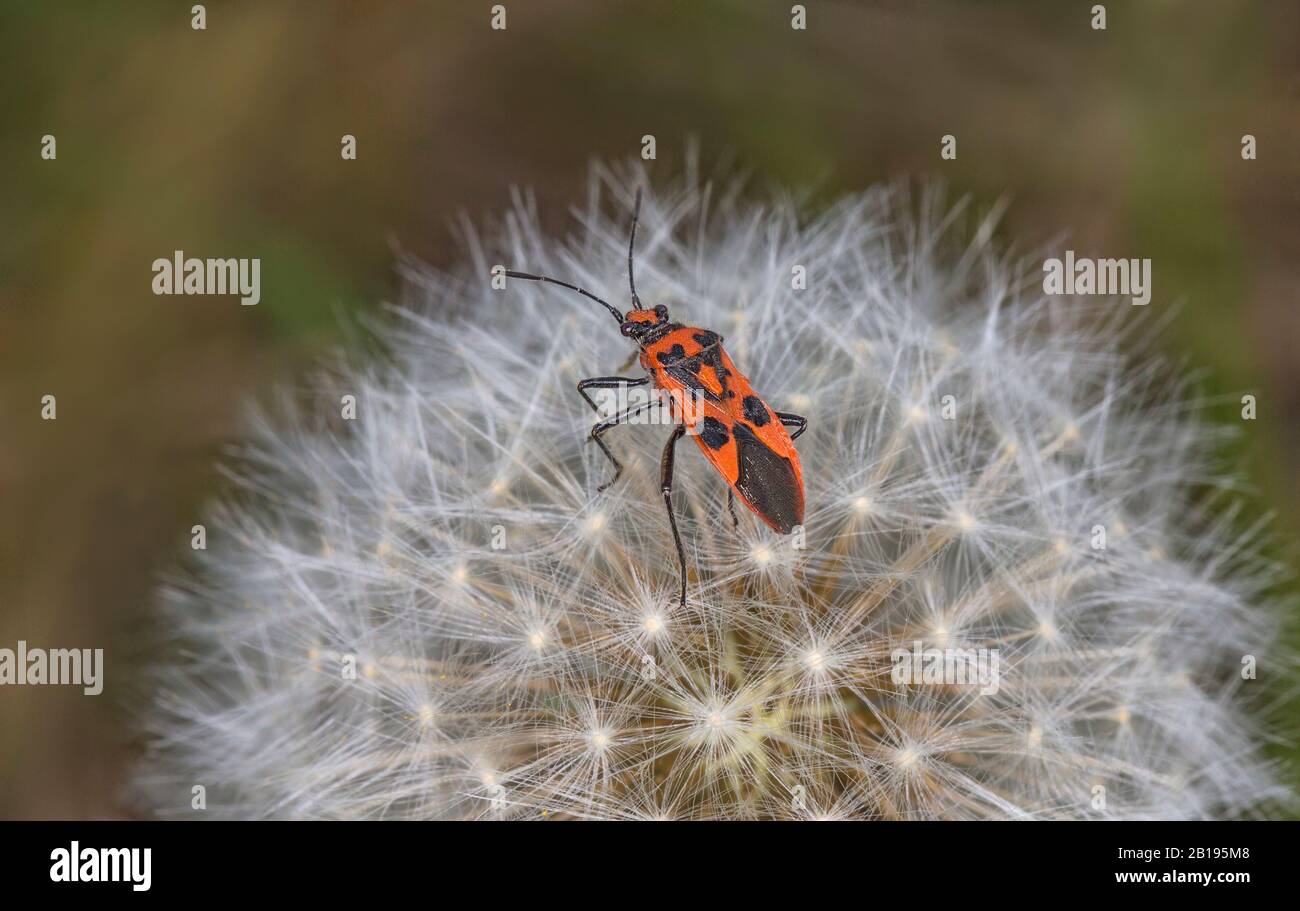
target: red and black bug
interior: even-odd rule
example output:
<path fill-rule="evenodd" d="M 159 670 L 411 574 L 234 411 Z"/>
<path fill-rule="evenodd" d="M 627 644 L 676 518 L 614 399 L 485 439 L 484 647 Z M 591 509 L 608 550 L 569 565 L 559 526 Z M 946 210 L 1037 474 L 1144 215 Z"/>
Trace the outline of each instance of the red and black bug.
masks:
<path fill-rule="evenodd" d="M 675 444 L 690 430 L 697 445 L 729 485 L 728 504 L 734 524 L 739 525 L 734 510 L 735 494 L 773 530 L 786 535 L 803 522 L 804 502 L 801 467 L 793 442 L 808 426 L 804 416 L 772 410 L 737 369 L 722 345 L 723 337 L 710 330 L 671 322 L 665 305 L 644 308 L 634 288 L 633 253 L 642 192 L 637 189 L 628 254 L 629 284 L 633 309 L 624 314 L 599 297 L 575 285 L 545 276 L 507 270 L 508 277 L 555 284 L 575 291 L 603 305 L 619 323 L 622 334 L 638 343 L 640 365 L 649 373 L 644 377 L 601 376 L 581 380 L 576 386 L 584 399 L 598 414 L 600 410 L 588 394 L 589 389 L 626 389 L 650 384 L 664 393 L 675 427 L 664 449 L 661 464 L 661 487 L 679 559 L 681 605 L 686 601 L 686 571 L 684 553 L 671 501 Z M 595 424 L 589 434 L 615 468 L 614 477 L 597 489 L 604 490 L 617 480 L 623 468 L 601 437 L 607 430 L 658 404 L 653 398 Z"/>

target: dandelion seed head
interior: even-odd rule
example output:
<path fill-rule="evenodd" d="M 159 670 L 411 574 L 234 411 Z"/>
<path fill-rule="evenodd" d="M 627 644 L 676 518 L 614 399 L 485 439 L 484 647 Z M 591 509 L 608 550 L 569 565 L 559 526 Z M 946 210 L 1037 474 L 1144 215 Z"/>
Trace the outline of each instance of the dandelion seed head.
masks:
<path fill-rule="evenodd" d="M 504 223 L 467 236 L 465 267 L 442 272 L 407 261 L 404 296 L 374 328 L 381 350 L 344 356 L 309 386 L 322 410 L 353 394 L 361 407 L 343 430 L 288 393 L 255 417 L 232 473 L 237 488 L 204 522 L 218 533 L 165 590 L 157 697 L 144 720 L 153 742 L 138 777 L 141 798 L 162 816 L 189 816 L 192 783 L 206 784 L 209 817 L 627 819 L 856 818 L 1200 818 L 1262 813 L 1290 797 L 1263 754 L 1267 682 L 1241 679 L 1242 655 L 1285 669 L 1273 588 L 1280 570 L 1262 557 L 1260 532 L 1234 533 L 1227 496 L 1238 482 L 1212 459 L 1215 429 L 1176 372 L 1145 351 L 1120 352 L 1132 309 L 1100 299 L 1044 298 L 1037 263 L 1012 264 L 988 243 L 991 224 L 970 222 L 971 205 L 893 185 L 846 198 L 817 214 L 687 182 L 651 186 L 642 170 L 597 168 L 570 239 L 543 234 L 532 197 L 522 193 Z M 678 607 L 676 550 L 660 492 L 660 456 L 669 428 L 652 422 L 613 428 L 602 437 L 625 467 L 619 480 L 588 436 L 596 417 L 573 390 L 577 378 L 614 375 L 631 350 L 598 305 L 562 289 L 516 279 L 494 289 L 490 262 L 566 279 L 626 309 L 626 232 L 634 187 L 646 186 L 636 264 L 641 300 L 668 305 L 674 320 L 723 332 L 730 355 L 772 407 L 808 416 L 798 447 L 807 501 L 805 542 L 774 534 L 738 501 L 739 528 L 732 529 L 724 481 L 687 437 L 678 444 L 673 499 L 689 570 L 687 605 Z M 917 645 L 941 659 L 905 681 L 895 673 Z M 997 680 L 946 679 L 979 666 L 980 649 L 997 657 Z M 806 266 L 807 287 L 791 289 L 791 265 Z"/>

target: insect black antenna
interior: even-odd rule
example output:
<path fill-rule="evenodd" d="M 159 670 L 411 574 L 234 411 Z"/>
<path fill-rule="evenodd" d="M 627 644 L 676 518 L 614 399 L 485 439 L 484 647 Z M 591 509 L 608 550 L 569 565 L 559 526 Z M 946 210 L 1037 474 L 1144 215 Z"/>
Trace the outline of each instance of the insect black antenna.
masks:
<path fill-rule="evenodd" d="M 628 261 L 629 283 L 632 302 L 634 309 L 642 309 L 638 296 L 635 290 L 633 271 L 633 254 L 642 194 L 641 188 L 638 187 L 635 194 L 634 212 L 631 227 L 628 255 Z"/>
<path fill-rule="evenodd" d="M 613 316 L 616 321 L 621 325 L 624 320 L 623 314 L 607 302 L 584 289 L 569 283 L 545 276 L 510 270 L 506 270 L 504 274 L 509 277 L 554 284 L 575 291 L 604 306 Z"/>

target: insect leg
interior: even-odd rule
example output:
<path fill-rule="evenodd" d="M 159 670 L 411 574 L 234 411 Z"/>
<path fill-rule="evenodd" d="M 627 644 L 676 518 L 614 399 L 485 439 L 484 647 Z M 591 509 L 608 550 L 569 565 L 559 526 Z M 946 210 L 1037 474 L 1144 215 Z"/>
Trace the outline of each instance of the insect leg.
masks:
<path fill-rule="evenodd" d="M 684 552 L 674 513 L 671 499 L 673 476 L 673 464 L 676 444 L 686 432 L 685 424 L 678 424 L 667 442 L 663 453 L 661 465 L 661 487 L 678 555 L 680 572 L 680 603 L 683 608 L 686 602 L 686 583 L 687 579 Z"/>
<path fill-rule="evenodd" d="M 593 410 L 599 413 L 600 409 L 585 391 L 590 388 L 599 389 L 611 389 L 637 387 L 645 385 L 651 381 L 649 377 L 632 378 L 628 377 L 606 376 L 583 379 L 577 383 L 577 389 L 583 398 Z"/>
<path fill-rule="evenodd" d="M 799 428 L 791 434 L 791 439 L 796 439 L 806 430 L 808 422 L 806 417 L 793 413 L 776 411 L 776 414 L 782 425 L 787 427 L 794 426 Z"/>
<path fill-rule="evenodd" d="M 631 416 L 654 406 L 658 402 L 652 401 L 641 403 L 594 425 L 591 429 L 590 438 L 595 441 L 605 456 L 615 467 L 615 474 L 609 481 L 597 487 L 597 492 L 602 492 L 618 480 L 621 475 L 622 465 L 609 449 L 601 437 L 604 432 L 627 421 Z"/>
<path fill-rule="evenodd" d="M 738 528 L 739 522 L 735 509 L 734 502 L 734 492 L 729 486 L 728 491 L 728 507 L 733 523 L 733 529 Z"/>

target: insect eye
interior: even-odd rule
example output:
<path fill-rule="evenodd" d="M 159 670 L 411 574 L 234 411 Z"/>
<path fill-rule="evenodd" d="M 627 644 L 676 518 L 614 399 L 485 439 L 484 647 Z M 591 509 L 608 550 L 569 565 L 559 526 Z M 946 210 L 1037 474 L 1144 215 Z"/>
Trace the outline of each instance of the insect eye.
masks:
<path fill-rule="evenodd" d="M 654 311 L 659 322 L 663 322 L 667 320 L 668 316 L 668 308 L 664 305 L 660 304 L 655 306 Z"/>
<path fill-rule="evenodd" d="M 637 332 L 637 324 L 630 320 L 629 320 L 622 323 L 621 330 L 622 335 L 630 337 Z"/>

